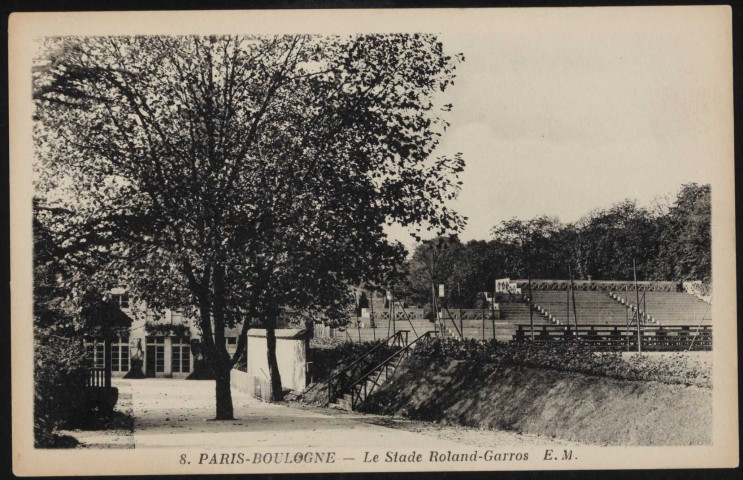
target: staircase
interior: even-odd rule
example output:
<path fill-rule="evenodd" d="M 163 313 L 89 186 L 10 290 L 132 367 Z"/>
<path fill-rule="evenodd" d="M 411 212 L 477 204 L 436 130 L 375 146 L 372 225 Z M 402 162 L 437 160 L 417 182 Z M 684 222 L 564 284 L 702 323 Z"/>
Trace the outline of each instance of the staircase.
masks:
<path fill-rule="evenodd" d="M 548 311 L 539 305 L 532 303 L 534 312 L 538 316 L 542 318 L 551 324 L 560 325 L 562 322 Z"/>
<path fill-rule="evenodd" d="M 629 309 L 633 313 L 630 315 L 631 323 L 635 324 L 636 313 L 635 315 L 636 305 L 629 300 L 629 297 L 625 299 L 613 292 L 608 292 L 608 296 L 615 301 Z M 656 318 L 649 315 L 641 309 L 639 311 L 639 316 L 642 323 L 649 324 L 657 324 L 658 322 Z M 647 295 L 647 292 L 642 292 L 640 296 Z"/>
<path fill-rule="evenodd" d="M 393 376 L 400 363 L 421 339 L 430 337 L 432 332 L 426 332 L 411 342 L 407 343 L 407 331 L 398 331 L 386 340 L 382 345 L 390 345 L 401 347 L 381 360 L 373 360 L 375 351 L 379 351 L 380 345 L 374 348 L 326 381 L 328 388 L 328 407 L 346 410 L 353 410 L 367 399 L 376 389 Z"/>
<path fill-rule="evenodd" d="M 328 407 L 351 411 L 354 410 L 354 407 L 366 400 L 375 388 L 384 384 L 387 380 L 393 376 L 398 366 L 399 362 L 394 363 L 390 362 L 373 371 L 368 377 L 351 388 L 351 391 L 336 398 L 334 402 L 328 404 Z"/>
<path fill-rule="evenodd" d="M 571 293 L 569 304 L 566 290 L 554 290 L 550 291 L 533 291 L 533 300 L 536 310 L 555 325 L 571 325 L 575 322 L 574 315 L 580 324 L 603 325 L 624 325 L 628 322 L 627 307 L 605 291 L 587 291 L 577 290 Z"/>

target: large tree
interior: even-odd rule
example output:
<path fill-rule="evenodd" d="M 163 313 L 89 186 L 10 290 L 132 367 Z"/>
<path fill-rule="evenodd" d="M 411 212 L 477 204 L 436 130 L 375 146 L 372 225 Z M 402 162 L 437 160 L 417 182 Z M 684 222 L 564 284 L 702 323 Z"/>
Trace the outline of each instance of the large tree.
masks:
<path fill-rule="evenodd" d="M 659 256 L 656 268 L 659 274 L 679 280 L 701 280 L 706 284 L 711 283 L 711 192 L 710 185 L 700 185 L 692 183 L 683 185 L 679 191 L 675 200 L 667 209 L 667 214 L 659 219 Z"/>
<path fill-rule="evenodd" d="M 453 82 L 456 59 L 445 54 L 441 43 L 433 35 L 369 35 L 346 37 L 291 36 L 133 37 L 54 38 L 46 42 L 35 69 L 37 193 L 43 202 L 73 213 L 49 228 L 68 245 L 86 245 L 79 255 L 106 252 L 100 275 L 116 276 L 151 305 L 180 309 L 196 317 L 202 334 L 204 358 L 216 376 L 216 418 L 233 418 L 228 373 L 244 349 L 242 344 L 231 358 L 226 351 L 224 331 L 249 318 L 258 318 L 268 331 L 269 362 L 275 391 L 281 387 L 275 360 L 273 329 L 281 308 L 339 316 L 346 306 L 348 287 L 366 281 L 382 284 L 404 257 L 404 249 L 384 236 L 383 225 L 393 223 L 442 231 L 460 228 L 464 220 L 444 204 L 457 194 L 463 161 L 459 156 L 434 158 L 432 154 L 447 126 L 441 114 L 452 106 L 441 104 L 439 96 Z"/>
<path fill-rule="evenodd" d="M 594 210 L 582 218 L 577 226 L 579 232 L 575 247 L 576 262 L 580 275 L 584 278 L 591 276 L 598 279 L 612 279 L 631 280 L 633 276 L 633 261 L 636 266 L 639 278 L 650 278 L 653 273 L 658 252 L 657 230 L 658 222 L 647 209 L 639 207 L 634 200 L 624 200 L 604 210 Z"/>
<path fill-rule="evenodd" d="M 557 218 L 542 215 L 528 220 L 514 218 L 502 222 L 491 230 L 494 243 L 504 256 L 504 263 L 510 275 L 526 279 L 530 275 L 534 278 L 538 275 L 552 279 L 562 266 L 567 276 L 567 267 L 563 265 L 569 253 L 569 245 L 561 245 L 556 241 L 563 226 Z"/>
<path fill-rule="evenodd" d="M 451 280 L 457 261 L 461 254 L 462 244 L 456 236 L 442 236 L 420 242 L 412 253 L 407 266 L 407 280 L 412 298 L 421 303 L 431 302 L 433 307 L 433 297 L 439 284 L 446 284 Z M 451 293 L 451 289 L 447 288 L 446 292 Z"/>

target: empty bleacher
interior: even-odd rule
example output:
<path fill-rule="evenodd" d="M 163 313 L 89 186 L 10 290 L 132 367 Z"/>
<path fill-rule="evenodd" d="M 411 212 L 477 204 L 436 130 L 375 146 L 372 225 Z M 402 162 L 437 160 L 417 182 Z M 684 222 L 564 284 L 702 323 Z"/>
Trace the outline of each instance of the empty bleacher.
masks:
<path fill-rule="evenodd" d="M 503 303 L 499 304 L 501 314 L 501 318 L 496 324 L 496 339 L 500 341 L 508 341 L 512 339 L 517 329 L 516 324 L 530 324 L 530 308 L 528 303 L 524 302 L 512 302 L 510 303 Z M 542 316 L 535 310 L 533 313 L 533 319 L 535 326 L 551 324 L 546 318 Z"/>
<path fill-rule="evenodd" d="M 639 292 L 640 302 L 640 308 L 647 315 L 656 320 L 659 325 L 699 325 L 709 325 L 712 321 L 710 304 L 688 293 L 675 292 Z M 616 296 L 623 299 L 633 307 L 636 303 L 637 297 L 634 292 L 614 292 Z M 643 302 L 643 293 L 645 297 Z"/>
<path fill-rule="evenodd" d="M 608 325 L 625 325 L 627 321 L 627 308 L 610 297 L 607 292 L 595 291 L 575 291 L 575 313 L 579 323 L 585 324 Z M 563 325 L 574 323 L 573 302 L 572 294 L 570 298 L 570 319 L 568 323 L 568 290 L 563 291 L 533 291 L 533 303 L 553 316 Z"/>
<path fill-rule="evenodd" d="M 640 309 L 644 314 L 643 323 L 659 325 L 711 325 L 711 310 L 708 303 L 688 293 L 660 291 L 639 291 Z M 610 325 L 625 325 L 628 317 L 632 319 L 633 311 L 626 306 L 635 307 L 637 295 L 634 291 L 587 291 L 575 290 L 574 294 L 575 310 L 579 324 Z M 569 304 L 570 324 L 574 322 L 572 293 L 568 304 L 569 291 L 565 290 L 551 290 L 547 291 L 532 291 L 533 303 L 548 315 L 552 316 L 562 324 L 567 324 Z M 618 301 L 617 297 L 625 302 Z"/>

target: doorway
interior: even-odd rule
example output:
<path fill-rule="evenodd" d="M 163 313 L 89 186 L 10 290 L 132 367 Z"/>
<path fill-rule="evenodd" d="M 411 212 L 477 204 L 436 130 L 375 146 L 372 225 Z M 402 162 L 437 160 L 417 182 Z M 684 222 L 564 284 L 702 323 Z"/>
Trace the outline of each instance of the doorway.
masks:
<path fill-rule="evenodd" d="M 145 377 L 156 377 L 157 373 L 164 373 L 164 352 L 165 348 L 164 341 L 164 337 L 147 337 L 146 341 L 145 364 Z"/>

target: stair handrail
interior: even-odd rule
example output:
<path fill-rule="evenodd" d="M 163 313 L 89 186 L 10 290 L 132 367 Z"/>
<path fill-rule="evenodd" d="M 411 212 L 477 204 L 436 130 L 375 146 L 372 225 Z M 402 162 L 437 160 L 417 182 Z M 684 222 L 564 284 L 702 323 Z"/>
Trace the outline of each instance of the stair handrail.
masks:
<path fill-rule="evenodd" d="M 430 337 L 432 332 L 431 331 L 427 331 L 413 341 L 408 344 L 403 348 L 397 351 L 388 357 L 359 378 L 359 379 L 352 383 L 348 388 L 351 389 L 357 385 L 362 381 L 364 381 L 373 373 L 380 368 L 384 366 L 398 355 L 410 350 L 412 347 L 414 345 L 422 339 Z"/>
<path fill-rule="evenodd" d="M 448 316 L 449 319 L 452 323 L 460 338 L 464 339 L 463 333 L 462 333 L 457 325 L 455 320 L 447 306 L 443 306 L 443 309 L 445 309 L 449 317 Z M 445 326 L 445 321 L 444 324 Z"/>
<path fill-rule="evenodd" d="M 374 347 L 345 367 L 340 371 L 320 382 L 315 383 L 317 384 L 324 383 L 328 385 L 328 396 L 329 402 L 332 401 L 332 397 L 335 386 L 331 383 L 341 376 L 347 373 L 350 369 L 354 367 L 376 351 L 387 345 L 394 345 L 396 340 L 402 341 L 402 337 L 404 333 L 407 334 L 408 330 L 398 330 Z"/>

